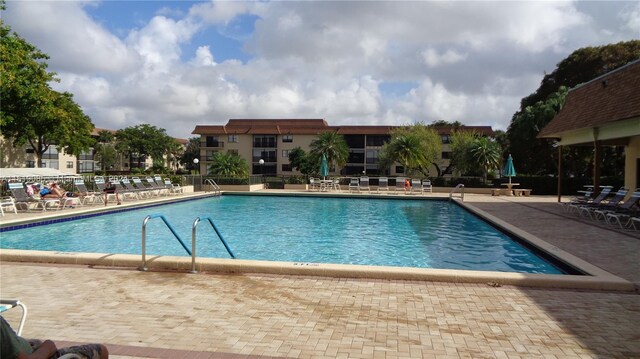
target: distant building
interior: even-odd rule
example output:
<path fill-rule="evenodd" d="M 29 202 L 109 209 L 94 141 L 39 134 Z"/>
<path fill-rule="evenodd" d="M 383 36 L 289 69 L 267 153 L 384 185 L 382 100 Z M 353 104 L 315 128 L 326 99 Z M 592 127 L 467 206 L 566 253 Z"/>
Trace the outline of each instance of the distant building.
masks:
<path fill-rule="evenodd" d="M 222 151 L 238 154 L 250 164 L 252 174 L 284 175 L 295 175 L 300 173 L 291 168 L 288 157 L 290 151 L 298 146 L 308 152 L 312 141 L 323 132 L 334 131 L 344 136 L 349 148 L 349 157 L 346 165 L 342 168 L 329 169 L 331 173 L 349 176 L 368 175 L 375 176 L 379 175 L 400 176 L 404 175 L 404 169 L 399 164 L 390 168 L 379 168 L 378 163 L 379 153 L 384 143 L 390 140 L 390 132 L 398 126 L 329 126 L 324 119 L 230 119 L 226 125 L 197 125 L 192 133 L 200 136 L 200 172 L 206 174 L 214 153 Z M 443 144 L 441 160 L 442 168 L 446 168 L 450 159 L 449 136 L 454 128 L 448 127 L 436 127 L 435 130 L 440 134 Z M 473 130 L 484 136 L 492 136 L 493 132 L 490 126 L 462 126 L 463 130 Z M 260 159 L 265 162 L 260 165 Z"/>
<path fill-rule="evenodd" d="M 95 157 L 95 149 L 93 148 L 83 152 L 78 156 L 69 155 L 58 149 L 56 145 L 51 145 L 43 155 L 41 165 L 38 167 L 56 169 L 69 174 L 74 174 L 93 173 L 101 169 L 100 164 Z M 0 136 L 0 168 L 32 168 L 36 167 L 36 157 L 32 148 L 28 145 L 20 147 L 14 147 L 11 141 Z M 138 167 L 144 170 L 152 166 L 152 160 L 149 156 L 141 158 L 121 156 L 112 167 L 107 170 L 112 171 L 127 172 L 134 168 Z M 97 138 L 100 131 L 108 131 L 115 134 L 116 130 L 112 130 L 97 128 L 92 131 L 92 136 Z M 175 138 L 184 148 L 189 140 Z"/>

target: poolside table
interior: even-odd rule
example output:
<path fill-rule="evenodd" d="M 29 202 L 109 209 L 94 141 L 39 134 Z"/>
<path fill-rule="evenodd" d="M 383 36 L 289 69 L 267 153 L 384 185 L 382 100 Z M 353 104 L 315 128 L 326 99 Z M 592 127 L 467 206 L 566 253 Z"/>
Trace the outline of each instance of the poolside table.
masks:
<path fill-rule="evenodd" d="M 518 186 L 521 184 L 517 183 L 501 183 L 502 186 L 506 186 L 508 188 L 503 191 L 506 191 L 506 195 L 511 196 L 513 196 L 513 188 L 514 186 Z"/>

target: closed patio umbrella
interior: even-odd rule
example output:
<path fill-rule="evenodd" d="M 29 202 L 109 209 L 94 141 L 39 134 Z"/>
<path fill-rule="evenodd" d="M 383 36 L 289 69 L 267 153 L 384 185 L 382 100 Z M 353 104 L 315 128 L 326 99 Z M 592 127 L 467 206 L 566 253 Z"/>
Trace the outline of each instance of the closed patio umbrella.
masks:
<path fill-rule="evenodd" d="M 516 172 L 513 164 L 513 160 L 511 154 L 509 154 L 509 155 L 506 162 L 503 175 L 509 178 L 509 184 L 511 184 L 511 181 L 512 177 L 516 175 Z"/>
<path fill-rule="evenodd" d="M 322 156 L 320 170 L 320 175 L 325 179 L 326 175 L 327 177 L 329 173 L 327 159 L 324 153 Z"/>

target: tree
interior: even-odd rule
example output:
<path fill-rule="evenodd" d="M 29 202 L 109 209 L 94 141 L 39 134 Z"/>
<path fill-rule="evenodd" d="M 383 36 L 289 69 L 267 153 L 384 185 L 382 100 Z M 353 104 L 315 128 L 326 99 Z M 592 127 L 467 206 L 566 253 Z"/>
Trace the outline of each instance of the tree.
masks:
<path fill-rule="evenodd" d="M 470 151 L 473 158 L 483 169 L 483 178 L 485 183 L 487 183 L 487 176 L 488 172 L 499 168 L 501 157 L 501 150 L 496 142 L 486 137 L 478 137 L 471 146 Z"/>
<path fill-rule="evenodd" d="M 36 166 L 40 167 L 43 155 L 51 145 L 56 145 L 60 151 L 77 156 L 83 151 L 88 150 L 92 143 L 91 132 L 93 128 L 91 121 L 74 101 L 70 93 L 60 93 L 51 89 L 48 82 L 56 80 L 54 73 L 47 71 L 46 60 L 48 56 L 13 32 L 0 20 L 0 92 L 0 131 L 4 137 L 12 140 L 14 147 L 28 145 L 33 149 L 37 159 Z"/>
<path fill-rule="evenodd" d="M 209 174 L 222 176 L 235 177 L 246 177 L 249 173 L 249 167 L 246 161 L 238 155 L 230 153 L 216 152 L 212 157 L 212 162 L 208 169 Z"/>
<path fill-rule="evenodd" d="M 160 129 L 154 126 L 147 124 L 143 124 L 116 131 L 116 137 L 117 141 L 116 148 L 120 151 L 129 154 L 130 160 L 135 158 L 137 162 L 137 166 L 139 169 L 141 160 L 150 156 L 155 161 L 163 161 L 163 156 L 166 152 L 167 146 L 173 139 L 167 135 L 165 129 Z"/>
<path fill-rule="evenodd" d="M 172 169 L 175 175 L 178 168 L 180 159 L 184 151 L 183 146 L 175 139 L 171 139 L 167 144 L 166 152 L 166 156 L 168 165 L 168 167 Z"/>
<path fill-rule="evenodd" d="M 430 176 L 429 169 L 432 164 L 435 164 L 437 159 L 440 158 L 441 146 L 441 138 L 433 128 L 420 124 L 416 124 L 411 126 L 404 126 L 392 130 L 390 142 L 384 144 L 379 155 L 379 166 L 388 168 L 395 162 L 399 163 L 405 168 L 405 174 L 409 175 L 415 172 L 420 173 L 424 176 Z"/>
<path fill-rule="evenodd" d="M 552 141 L 545 139 L 536 139 L 537 134 L 553 117 L 562 105 L 567 90 L 562 87 L 571 88 L 586 82 L 624 65 L 640 58 L 640 40 L 635 40 L 596 47 L 587 47 L 576 50 L 557 65 L 554 71 L 544 76 L 539 87 L 535 92 L 521 100 L 520 109 L 513 115 L 511 123 L 507 131 L 509 147 L 508 151 L 519 159 L 519 172 L 542 175 L 556 173 L 557 153 L 551 146 Z M 609 168 L 616 167 L 616 163 L 620 161 L 619 151 L 604 151 L 603 160 L 603 168 Z M 575 148 L 568 151 L 571 158 L 578 163 L 589 162 L 589 152 Z"/>
<path fill-rule="evenodd" d="M 100 163 L 100 167 L 103 172 L 110 168 L 117 163 L 118 155 L 114 143 L 114 137 L 113 133 L 107 130 L 100 130 L 98 134 L 94 148 L 95 153 L 93 158 Z"/>
<path fill-rule="evenodd" d="M 340 167 L 347 163 L 349 153 L 349 149 L 344 137 L 336 132 L 331 131 L 321 133 L 316 139 L 311 142 L 310 147 L 310 155 L 318 158 L 318 159 L 325 155 L 328 163 L 330 168 L 334 166 Z"/>
<path fill-rule="evenodd" d="M 474 131 L 462 130 L 454 130 L 450 136 L 450 147 L 452 151 L 450 163 L 451 167 L 455 168 L 457 172 L 463 175 L 477 170 L 478 166 L 473 160 L 473 156 L 471 152 L 473 144 L 479 137 L 478 133 Z"/>
<path fill-rule="evenodd" d="M 562 107 L 568 91 L 567 87 L 561 87 L 558 92 L 552 93 L 546 101 L 540 101 L 533 105 L 527 107 L 520 113 L 515 115 L 507 131 L 507 137 L 510 144 L 510 152 L 514 157 L 519 159 L 519 172 L 524 173 L 542 175 L 556 172 L 556 163 L 553 159 L 556 152 L 551 145 L 552 140 L 546 139 L 537 139 L 536 137 L 540 130 L 550 122 L 556 114 Z"/>
<path fill-rule="evenodd" d="M 200 137 L 193 137 L 189 138 L 188 142 L 184 151 L 180 159 L 180 163 L 188 170 L 191 171 L 199 169 L 199 166 L 195 165 L 193 162 L 194 159 L 199 159 L 200 155 Z"/>
<path fill-rule="evenodd" d="M 302 149 L 300 147 L 296 147 L 289 152 L 289 160 L 291 167 L 297 170 L 306 176 L 307 176 L 319 173 L 320 161 L 320 157 L 316 156 L 312 156 L 308 154 Z"/>

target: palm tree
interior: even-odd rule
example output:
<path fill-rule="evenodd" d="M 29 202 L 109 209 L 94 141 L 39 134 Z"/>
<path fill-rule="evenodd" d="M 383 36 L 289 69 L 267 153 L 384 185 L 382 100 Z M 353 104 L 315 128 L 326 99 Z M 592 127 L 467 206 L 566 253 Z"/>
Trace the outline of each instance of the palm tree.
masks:
<path fill-rule="evenodd" d="M 315 157 L 320 158 L 323 154 L 326 156 L 328 164 L 331 166 L 340 167 L 347 163 L 349 153 L 349 149 L 344 137 L 336 132 L 323 132 L 314 140 L 310 143 L 310 154 Z"/>
<path fill-rule="evenodd" d="M 494 141 L 491 140 L 486 137 L 480 137 L 473 142 L 470 151 L 473 158 L 483 169 L 483 174 L 484 182 L 487 183 L 487 174 L 490 170 L 494 170 L 499 168 L 501 156 L 501 151 L 498 144 Z"/>
<path fill-rule="evenodd" d="M 419 137 L 410 135 L 400 135 L 392 138 L 390 142 L 386 144 L 381 152 L 379 164 L 383 167 L 389 167 L 393 162 L 397 162 L 403 165 L 405 169 L 405 174 L 409 174 L 422 168 L 428 167 L 430 163 L 426 155 Z"/>
<path fill-rule="evenodd" d="M 235 154 L 218 152 L 212 156 L 212 164 L 210 165 L 208 170 L 209 174 L 233 177 L 246 177 L 249 173 L 249 167 L 246 161 L 241 157 Z"/>

